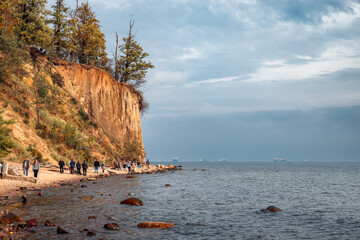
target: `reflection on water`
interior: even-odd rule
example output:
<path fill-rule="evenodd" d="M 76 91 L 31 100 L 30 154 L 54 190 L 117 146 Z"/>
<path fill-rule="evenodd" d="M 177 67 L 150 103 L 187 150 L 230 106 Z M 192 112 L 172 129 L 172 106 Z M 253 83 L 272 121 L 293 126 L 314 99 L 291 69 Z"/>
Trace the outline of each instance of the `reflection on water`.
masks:
<path fill-rule="evenodd" d="M 313 163 L 301 164 L 279 163 L 264 164 L 256 163 L 227 163 L 217 164 L 213 163 L 191 164 L 182 164 L 187 169 L 173 173 L 146 175 L 139 175 L 138 178 L 130 179 L 120 176 L 98 180 L 96 185 L 91 181 L 77 185 L 87 184 L 87 188 L 68 186 L 58 189 L 45 190 L 43 196 L 32 196 L 28 203 L 19 209 L 23 219 L 36 218 L 40 221 L 36 229 L 37 233 L 28 236 L 29 239 L 46 239 L 55 237 L 59 239 L 86 239 L 86 232 L 80 232 L 85 228 L 93 230 L 97 233 L 97 237 L 103 237 L 107 239 L 356 239 L 360 234 L 360 207 L 358 203 L 360 175 L 359 176 L 360 164 L 319 164 Z M 137 229 L 137 224 L 144 221 L 169 221 L 175 224 L 175 228 L 165 229 Z M 120 201 L 133 194 L 144 202 L 144 206 L 136 206 L 121 205 Z M 46 219 L 69 231 L 70 235 L 64 236 L 56 235 L 56 227 L 41 226 Z M 270 205 L 275 205 L 285 210 L 281 213 L 265 213 L 260 210 Z M 104 223 L 115 222 L 120 225 L 121 231 L 110 231 L 103 228 Z M 206 171 L 193 171 L 194 168 L 201 169 L 205 167 Z M 89 216 L 96 216 L 96 219 L 88 219 Z M 164 186 L 171 183 L 171 187 Z"/>

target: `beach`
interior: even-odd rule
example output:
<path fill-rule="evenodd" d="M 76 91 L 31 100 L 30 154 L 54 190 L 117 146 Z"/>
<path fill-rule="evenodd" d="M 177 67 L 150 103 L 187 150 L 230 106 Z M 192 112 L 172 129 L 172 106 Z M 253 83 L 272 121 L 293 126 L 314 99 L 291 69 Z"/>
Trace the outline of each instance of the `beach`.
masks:
<path fill-rule="evenodd" d="M 77 182 L 85 178 L 89 178 L 106 177 L 112 175 L 125 175 L 130 173 L 126 170 L 118 170 L 110 168 L 106 169 L 104 174 L 100 173 L 103 171 L 99 168 L 99 173 L 95 173 L 94 167 L 89 167 L 86 176 L 79 174 L 75 170 L 72 175 L 66 167 L 64 173 L 60 173 L 59 167 L 55 165 L 49 165 L 45 167 L 41 165 L 39 173 L 35 183 L 33 176 L 34 176 L 33 172 L 30 167 L 28 174 L 28 177 L 23 176 L 24 180 L 15 180 L 6 178 L 0 179 L 0 206 L 6 204 L 6 200 L 12 199 L 22 194 L 22 188 L 34 191 L 38 191 L 45 188 L 58 187 L 64 183 Z M 149 167 L 145 166 L 139 169 L 137 167 L 132 173 L 136 174 L 149 173 L 153 173 L 161 170 L 166 169 L 165 166 L 160 166 L 158 167 L 151 165 Z M 22 173 L 22 169 L 20 164 L 13 163 L 9 162 L 9 167 L 19 169 Z"/>

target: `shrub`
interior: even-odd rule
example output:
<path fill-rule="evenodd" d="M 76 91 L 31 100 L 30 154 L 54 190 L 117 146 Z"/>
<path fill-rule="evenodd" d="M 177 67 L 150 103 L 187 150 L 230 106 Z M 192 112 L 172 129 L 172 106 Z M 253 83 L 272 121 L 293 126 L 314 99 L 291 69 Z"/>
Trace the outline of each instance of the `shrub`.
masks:
<path fill-rule="evenodd" d="M 14 143 L 11 138 L 10 135 L 11 129 L 10 129 L 5 126 L 14 123 L 14 120 L 11 120 L 5 121 L 1 115 L 3 111 L 1 109 L 0 114 L 0 157 L 5 157 L 8 153 L 12 152 L 9 150 L 14 147 Z"/>
<path fill-rule="evenodd" d="M 78 112 L 81 117 L 84 121 L 88 121 L 89 119 L 89 115 L 87 114 L 83 108 L 82 106 L 79 110 L 79 112 Z"/>

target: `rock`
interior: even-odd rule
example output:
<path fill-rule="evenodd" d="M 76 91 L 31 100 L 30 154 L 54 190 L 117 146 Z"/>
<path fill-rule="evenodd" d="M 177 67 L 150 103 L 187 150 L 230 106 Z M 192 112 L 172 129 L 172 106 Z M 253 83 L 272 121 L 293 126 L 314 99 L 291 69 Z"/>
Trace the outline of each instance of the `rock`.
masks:
<path fill-rule="evenodd" d="M 193 171 L 197 171 L 197 169 L 193 169 Z"/>
<path fill-rule="evenodd" d="M 20 222 L 22 221 L 20 217 L 15 214 L 11 212 L 6 212 L 5 214 L 0 217 L 0 223 L 2 222 L 6 224 L 9 224 L 15 222 Z"/>
<path fill-rule="evenodd" d="M 61 188 L 61 185 L 55 185 L 52 187 L 57 188 Z"/>
<path fill-rule="evenodd" d="M 137 178 L 137 177 L 133 175 L 130 175 L 126 176 L 126 178 Z"/>
<path fill-rule="evenodd" d="M 27 203 L 27 199 L 25 195 L 23 196 L 21 196 L 23 204 L 26 204 Z"/>
<path fill-rule="evenodd" d="M 96 236 L 96 233 L 93 231 L 88 231 L 87 234 L 87 236 L 92 237 L 92 236 Z"/>
<path fill-rule="evenodd" d="M 165 184 L 166 187 L 170 187 L 172 185 L 170 184 Z"/>
<path fill-rule="evenodd" d="M 96 219 L 96 216 L 89 216 L 88 219 Z"/>
<path fill-rule="evenodd" d="M 81 188 L 87 188 L 87 185 L 81 185 Z"/>
<path fill-rule="evenodd" d="M 70 233 L 60 227 L 58 227 L 57 230 L 57 234 L 68 234 Z"/>
<path fill-rule="evenodd" d="M 90 197 L 82 197 L 79 199 L 86 200 L 88 201 L 93 199 L 93 196 L 88 196 Z"/>
<path fill-rule="evenodd" d="M 109 230 L 120 230 L 120 228 L 117 223 L 108 223 L 104 225 L 104 229 L 105 228 Z"/>
<path fill-rule="evenodd" d="M 143 203 L 140 199 L 136 198 L 128 198 L 120 202 L 120 204 L 125 204 L 137 206 L 142 206 L 143 204 Z"/>
<path fill-rule="evenodd" d="M 172 170 L 170 169 L 174 169 L 176 168 L 172 165 L 170 165 L 169 164 L 168 169 Z"/>
<path fill-rule="evenodd" d="M 54 224 L 48 220 L 46 220 L 44 224 L 44 226 L 55 226 L 55 224 Z"/>
<path fill-rule="evenodd" d="M 270 212 L 282 212 L 283 210 L 274 206 L 269 206 L 269 208 L 268 206 L 266 210 Z"/>
<path fill-rule="evenodd" d="M 36 219 L 31 219 L 27 221 L 26 221 L 29 225 L 30 226 L 38 226 L 38 220 Z"/>
<path fill-rule="evenodd" d="M 137 226 L 141 228 L 166 228 L 172 227 L 176 226 L 172 223 L 168 222 L 141 222 L 143 223 L 139 223 Z"/>
<path fill-rule="evenodd" d="M 28 187 L 20 187 L 20 190 L 25 191 L 29 190 L 26 188 Z"/>
<path fill-rule="evenodd" d="M 22 222 L 18 224 L 17 228 L 22 228 L 23 229 L 30 226 L 29 225 L 27 222 Z"/>
<path fill-rule="evenodd" d="M 202 169 L 202 171 L 206 171 L 206 169 Z"/>
<path fill-rule="evenodd" d="M 88 181 L 96 181 L 98 179 L 94 178 L 87 178 Z"/>
<path fill-rule="evenodd" d="M 41 196 L 44 194 L 41 192 L 39 192 L 38 195 Z"/>

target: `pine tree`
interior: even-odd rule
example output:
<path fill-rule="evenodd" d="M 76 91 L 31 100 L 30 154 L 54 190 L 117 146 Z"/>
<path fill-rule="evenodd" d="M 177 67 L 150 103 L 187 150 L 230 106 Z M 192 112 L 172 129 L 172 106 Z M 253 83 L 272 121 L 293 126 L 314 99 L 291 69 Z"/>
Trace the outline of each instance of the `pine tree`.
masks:
<path fill-rule="evenodd" d="M 69 8 L 65 6 L 64 1 L 65 0 L 57 0 L 55 5 L 52 6 L 53 11 L 51 13 L 51 18 L 50 23 L 52 23 L 54 28 L 53 27 L 52 44 L 55 48 L 55 52 L 57 57 L 59 57 L 63 59 L 66 59 L 69 54 L 69 49 L 70 27 L 68 16 L 68 12 Z"/>
<path fill-rule="evenodd" d="M 15 30 L 19 22 L 19 19 L 17 13 L 17 8 L 18 0 L 3 0 L 1 1 L 0 2 L 0 35 L 5 37 L 8 38 L 12 38 L 15 34 Z"/>
<path fill-rule="evenodd" d="M 154 68 L 150 61 L 146 61 L 143 59 L 150 55 L 142 50 L 144 49 L 140 45 L 135 39 L 135 35 L 131 32 L 134 25 L 135 21 L 130 19 L 129 28 L 129 32 L 127 37 L 123 38 L 123 44 L 119 46 L 120 56 L 116 63 L 115 70 L 121 75 L 120 82 L 132 84 L 135 88 L 139 88 L 146 82 L 145 77 L 148 69 Z"/>
<path fill-rule="evenodd" d="M 51 32 L 50 28 L 46 24 L 46 19 L 47 13 L 46 6 L 47 0 L 19 0 L 18 8 L 18 12 L 20 20 L 17 30 L 18 40 L 24 42 L 27 46 L 32 45 L 46 48 L 46 47 L 50 46 L 51 40 Z"/>
<path fill-rule="evenodd" d="M 76 26 L 76 33 L 75 37 L 78 41 L 79 47 L 78 59 L 79 63 L 83 63 L 93 65 L 100 68 L 106 68 L 108 60 L 107 57 L 105 45 L 105 37 L 100 28 L 99 22 L 91 8 L 88 3 L 82 3 L 80 7 L 76 11 L 76 18 L 75 22 Z"/>

